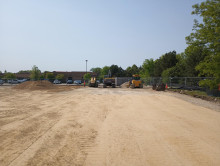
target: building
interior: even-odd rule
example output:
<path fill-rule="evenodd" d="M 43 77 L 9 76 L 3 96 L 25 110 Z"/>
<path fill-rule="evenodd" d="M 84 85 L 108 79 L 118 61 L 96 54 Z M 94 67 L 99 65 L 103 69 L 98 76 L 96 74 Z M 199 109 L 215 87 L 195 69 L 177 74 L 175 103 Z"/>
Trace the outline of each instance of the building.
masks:
<path fill-rule="evenodd" d="M 91 75 L 95 75 L 96 77 L 96 74 L 91 72 L 75 71 L 68 72 L 66 71 L 54 71 L 52 72 L 55 77 L 59 74 L 61 74 L 65 77 L 60 81 L 65 82 L 66 82 L 67 79 L 72 79 L 73 81 L 77 80 L 81 80 L 82 83 L 84 81 L 83 77 L 86 73 L 90 73 Z"/>
<path fill-rule="evenodd" d="M 72 79 L 73 81 L 77 80 L 81 80 L 81 82 L 84 82 L 83 76 L 87 73 L 89 73 L 93 76 L 96 76 L 96 73 L 93 73 L 89 71 L 88 72 L 78 71 L 70 71 L 72 72 L 64 71 L 55 71 L 51 72 L 48 73 L 52 73 L 54 76 L 55 79 L 58 74 L 61 74 L 65 77 L 60 81 L 64 83 L 69 79 Z M 23 72 L 21 73 L 15 73 L 16 79 L 26 79 L 30 80 L 31 73 L 29 72 Z M 3 72 L 2 74 L 2 78 L 4 76 Z M 54 80 L 49 80 L 52 81 Z"/>
<path fill-rule="evenodd" d="M 29 81 L 31 73 L 27 72 L 23 72 L 25 73 L 15 73 L 16 78 L 19 79 L 28 79 Z"/>

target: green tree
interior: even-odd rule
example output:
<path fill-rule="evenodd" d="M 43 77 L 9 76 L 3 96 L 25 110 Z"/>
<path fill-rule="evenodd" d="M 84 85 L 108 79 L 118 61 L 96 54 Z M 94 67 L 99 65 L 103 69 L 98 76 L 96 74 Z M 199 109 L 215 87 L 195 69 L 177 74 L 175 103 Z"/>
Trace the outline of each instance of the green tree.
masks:
<path fill-rule="evenodd" d="M 199 64 L 196 68 L 201 73 L 198 75 L 202 76 L 213 77 L 213 79 L 211 80 L 204 80 L 200 81 L 200 86 L 209 87 L 211 89 L 217 89 L 219 84 L 220 84 L 220 54 L 215 55 L 217 56 L 211 56 L 211 55 L 206 57 L 204 61 Z"/>
<path fill-rule="evenodd" d="M 98 77 L 101 73 L 101 70 L 103 70 L 99 67 L 95 67 L 97 68 L 93 68 L 89 70 L 97 74 Z"/>
<path fill-rule="evenodd" d="M 93 68 L 89 70 L 92 71 L 94 73 L 96 73 L 97 77 L 98 80 L 102 80 L 103 77 L 101 73 L 102 71 L 103 70 L 99 67 L 95 67 L 97 68 Z"/>
<path fill-rule="evenodd" d="M 101 75 L 104 76 L 104 75 L 108 75 L 108 74 L 110 67 L 108 66 L 104 66 L 101 71 Z"/>
<path fill-rule="evenodd" d="M 190 45 L 185 49 L 186 61 L 186 72 L 188 77 L 197 77 L 199 75 L 199 71 L 197 69 L 196 71 L 196 67 L 201 61 L 205 60 L 204 59 L 207 55 L 208 54 L 207 49 L 206 49 L 202 46 L 197 45 L 193 44 L 191 45 Z"/>
<path fill-rule="evenodd" d="M 165 54 L 161 57 L 160 57 L 162 64 L 163 71 L 164 70 L 170 68 L 174 66 L 175 66 L 178 61 L 177 62 L 176 51 L 173 51 Z"/>
<path fill-rule="evenodd" d="M 46 74 L 46 79 L 47 79 L 51 80 L 55 78 L 53 74 L 54 73 L 49 72 L 47 73 Z"/>
<path fill-rule="evenodd" d="M 124 70 L 120 67 L 117 67 L 119 66 L 112 64 L 114 65 L 111 65 L 109 69 L 111 72 L 112 77 L 121 77 L 125 76 L 125 74 Z"/>
<path fill-rule="evenodd" d="M 4 74 L 4 79 L 15 79 L 16 77 L 17 76 L 13 73 L 8 72 Z"/>
<path fill-rule="evenodd" d="M 162 60 L 161 59 L 157 59 L 156 58 L 155 63 L 154 67 L 155 65 L 154 70 L 154 76 L 156 77 L 160 77 L 163 71 L 162 62 Z"/>
<path fill-rule="evenodd" d="M 138 67 L 134 64 L 133 64 L 131 68 L 131 72 L 132 76 L 134 74 L 139 74 L 140 72 Z"/>
<path fill-rule="evenodd" d="M 43 73 L 41 74 L 39 79 L 42 80 L 44 80 L 46 77 L 47 76 Z"/>
<path fill-rule="evenodd" d="M 194 5 L 192 14 L 197 15 L 203 18 L 203 23 L 199 23 L 196 19 L 194 22 L 193 33 L 192 33 L 187 37 L 186 38 L 187 44 L 191 47 L 200 47 L 206 55 L 200 63 L 196 66 L 196 70 L 199 72 L 199 76 L 207 76 L 215 78 L 212 80 L 206 80 L 201 82 L 201 84 L 207 86 L 211 88 L 216 88 L 220 81 L 220 47 L 220 5 L 219 0 L 207 0 L 199 4 Z"/>
<path fill-rule="evenodd" d="M 113 65 L 110 66 L 111 75 L 112 77 L 116 77 L 118 75 L 119 71 L 119 67 L 118 66 L 113 64 Z"/>
<path fill-rule="evenodd" d="M 41 72 L 35 64 L 32 68 L 31 73 L 31 77 L 30 75 L 31 79 L 35 80 L 39 80 L 40 76 L 41 76 Z"/>
<path fill-rule="evenodd" d="M 62 80 L 64 77 L 64 75 L 62 74 L 57 74 L 55 78 L 58 80 Z"/>
<path fill-rule="evenodd" d="M 183 77 L 188 76 L 186 72 L 187 65 L 186 67 L 186 61 L 185 54 L 183 53 L 179 54 L 176 55 L 177 61 L 176 65 L 163 71 L 161 75 L 163 77 Z"/>
<path fill-rule="evenodd" d="M 32 71 L 30 70 L 21 70 L 17 73 L 30 73 Z"/>
<path fill-rule="evenodd" d="M 148 76 L 153 77 L 154 75 L 154 69 L 155 63 L 153 59 L 152 58 L 150 59 L 145 59 L 145 61 L 143 63 L 141 73 L 141 77 L 150 77 Z"/>
<path fill-rule="evenodd" d="M 159 77 L 161 76 L 163 71 L 174 66 L 175 66 L 178 61 L 176 55 L 176 51 L 171 51 L 173 52 L 169 52 L 161 56 L 159 59 L 155 60 L 154 69 L 154 76 Z"/>
<path fill-rule="evenodd" d="M 85 73 L 83 77 L 85 81 L 88 82 L 91 78 L 91 74 L 89 73 L 86 74 Z"/>
<path fill-rule="evenodd" d="M 131 77 L 132 75 L 132 70 L 130 66 L 128 66 L 125 71 L 126 78 L 127 77 Z"/>

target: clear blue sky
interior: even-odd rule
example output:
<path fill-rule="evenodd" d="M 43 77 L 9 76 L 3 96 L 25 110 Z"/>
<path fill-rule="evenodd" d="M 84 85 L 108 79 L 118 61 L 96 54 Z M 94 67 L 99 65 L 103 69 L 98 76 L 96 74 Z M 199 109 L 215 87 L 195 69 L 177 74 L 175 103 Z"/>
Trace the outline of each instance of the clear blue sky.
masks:
<path fill-rule="evenodd" d="M 100 67 L 115 64 L 125 69 L 134 64 L 140 66 L 145 59 L 151 58 L 156 59 L 167 52 L 175 50 L 179 53 L 183 52 L 186 47 L 185 37 L 192 32 L 193 25 L 193 21 L 196 17 L 191 14 L 193 4 L 202 2 L 202 0 L 9 0 L 0 0 L 0 71 L 17 72 L 20 70 L 30 70 L 33 65 L 37 65 L 41 71 L 85 71 L 85 60 L 88 59 L 88 69 L 95 67 Z"/>

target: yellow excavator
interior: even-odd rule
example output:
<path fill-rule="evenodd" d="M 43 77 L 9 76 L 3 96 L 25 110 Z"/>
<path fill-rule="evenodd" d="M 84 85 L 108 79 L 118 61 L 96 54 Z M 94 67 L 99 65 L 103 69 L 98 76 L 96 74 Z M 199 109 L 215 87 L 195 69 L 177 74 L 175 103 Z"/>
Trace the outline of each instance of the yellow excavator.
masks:
<path fill-rule="evenodd" d="M 143 85 L 141 80 L 140 79 L 140 75 L 136 74 L 135 73 L 132 77 L 132 79 L 133 80 L 129 81 L 129 86 L 127 86 L 133 89 L 136 88 L 143 88 Z"/>
<path fill-rule="evenodd" d="M 106 88 L 110 86 L 113 88 L 117 87 L 116 86 L 115 83 L 115 78 L 113 77 L 111 77 L 111 72 L 109 69 L 108 75 L 104 75 L 103 84 L 103 88 Z"/>

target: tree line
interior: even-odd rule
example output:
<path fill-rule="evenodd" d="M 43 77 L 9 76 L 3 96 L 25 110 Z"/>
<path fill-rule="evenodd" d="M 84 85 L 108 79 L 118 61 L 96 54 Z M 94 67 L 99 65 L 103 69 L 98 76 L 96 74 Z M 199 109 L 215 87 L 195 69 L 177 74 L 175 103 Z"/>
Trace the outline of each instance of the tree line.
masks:
<path fill-rule="evenodd" d="M 61 80 L 65 77 L 64 76 L 63 74 L 57 74 L 55 77 L 54 74 L 51 72 L 47 71 L 41 72 L 41 71 L 35 64 L 32 68 L 32 70 L 22 70 L 17 73 L 27 73 L 29 74 L 30 72 L 30 79 L 33 80 L 44 80 L 46 79 L 51 80 L 56 79 Z M 1 77 L 4 79 L 16 79 L 16 75 L 15 73 L 7 72 L 5 69 L 4 76 Z M 1 71 L 0 73 L 1 75 Z"/>
<path fill-rule="evenodd" d="M 212 80 L 204 80 L 200 81 L 200 85 L 203 86 L 208 87 L 212 89 L 217 87 L 220 83 L 220 0 L 206 0 L 206 1 L 193 5 L 193 9 L 192 14 L 199 16 L 203 19 L 202 20 L 201 24 L 198 20 L 194 20 L 194 24 L 192 33 L 188 36 L 186 38 L 187 47 L 183 53 L 176 54 L 176 51 L 173 51 L 166 53 L 155 60 L 153 59 L 147 59 L 143 62 L 142 66 L 138 67 L 134 65 L 124 70 L 116 65 L 108 66 L 101 68 L 92 68 L 91 71 L 98 73 L 99 77 L 105 76 L 110 68 L 113 76 L 127 76 L 129 77 L 133 74 L 139 74 L 143 77 L 208 77 L 212 77 Z"/>

